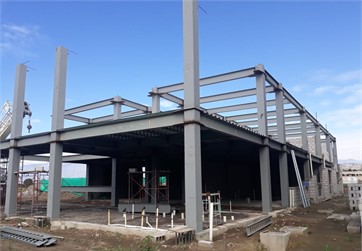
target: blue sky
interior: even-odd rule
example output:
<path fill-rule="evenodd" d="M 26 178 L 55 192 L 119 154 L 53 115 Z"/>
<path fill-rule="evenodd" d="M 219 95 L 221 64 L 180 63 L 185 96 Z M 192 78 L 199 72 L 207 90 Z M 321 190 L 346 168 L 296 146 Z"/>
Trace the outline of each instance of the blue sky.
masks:
<path fill-rule="evenodd" d="M 61 45 L 69 49 L 66 106 L 68 108 L 112 97 L 117 95 L 151 106 L 151 100 L 147 95 L 153 86 L 161 86 L 183 81 L 182 34 L 182 1 L 74 1 L 1 1 L 1 51 L 0 104 L 12 99 L 16 64 L 30 61 L 27 65 L 32 68 L 27 75 L 26 100 L 31 104 L 33 133 L 49 131 L 53 89 L 55 48 Z M 275 78 L 314 115 L 317 113 L 318 118 L 337 139 L 339 159 L 362 159 L 362 118 L 361 15 L 362 9 L 360 1 L 202 1 L 198 1 L 203 10 L 199 9 L 200 75 L 202 77 L 250 67 L 262 63 Z"/>

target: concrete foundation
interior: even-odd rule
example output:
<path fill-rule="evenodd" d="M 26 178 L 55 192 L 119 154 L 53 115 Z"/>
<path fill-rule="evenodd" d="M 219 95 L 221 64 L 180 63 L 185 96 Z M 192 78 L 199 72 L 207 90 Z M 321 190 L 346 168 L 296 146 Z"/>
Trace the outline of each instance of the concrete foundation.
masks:
<path fill-rule="evenodd" d="M 361 220 L 359 219 L 354 219 L 350 221 L 347 227 L 347 232 L 350 233 L 360 233 L 361 231 Z"/>

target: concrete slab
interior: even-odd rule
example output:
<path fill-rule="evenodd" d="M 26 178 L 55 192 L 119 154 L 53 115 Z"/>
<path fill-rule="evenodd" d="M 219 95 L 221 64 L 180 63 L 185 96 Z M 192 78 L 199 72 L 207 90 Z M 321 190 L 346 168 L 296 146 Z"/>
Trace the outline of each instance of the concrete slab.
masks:
<path fill-rule="evenodd" d="M 327 219 L 339 220 L 340 221 L 345 221 L 349 222 L 351 220 L 351 216 L 350 216 L 346 214 L 333 214 L 329 216 L 328 215 Z"/>
<path fill-rule="evenodd" d="M 280 227 L 279 231 L 284 232 L 290 232 L 291 235 L 304 235 L 308 233 L 308 228 L 306 227 L 287 226 L 285 226 L 281 228 Z"/>
<path fill-rule="evenodd" d="M 290 232 L 273 232 L 265 231 L 260 233 L 260 241 L 263 245 L 267 247 L 269 251 L 286 251 L 286 249 L 288 245 L 289 240 Z"/>
<path fill-rule="evenodd" d="M 212 241 L 200 240 L 199 242 L 198 240 L 198 245 L 202 247 L 213 248 L 214 245 Z"/>
<path fill-rule="evenodd" d="M 319 213 L 332 214 L 333 214 L 334 210 L 332 209 L 322 209 L 324 210 L 320 210 L 316 211 Z"/>
<path fill-rule="evenodd" d="M 357 212 L 352 212 L 350 216 L 351 219 L 361 219 L 361 216 L 359 211 Z"/>
<path fill-rule="evenodd" d="M 350 233 L 360 233 L 361 231 L 361 220 L 359 219 L 354 219 L 350 221 L 347 227 L 347 232 Z"/>

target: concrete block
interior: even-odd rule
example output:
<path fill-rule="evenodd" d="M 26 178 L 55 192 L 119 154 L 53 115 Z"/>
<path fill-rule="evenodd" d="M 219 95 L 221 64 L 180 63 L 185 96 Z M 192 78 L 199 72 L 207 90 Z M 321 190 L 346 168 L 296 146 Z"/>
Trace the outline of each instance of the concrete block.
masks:
<path fill-rule="evenodd" d="M 349 222 L 351 219 L 351 217 L 349 215 L 345 214 L 333 214 L 329 216 L 328 215 L 327 219 L 339 220 L 340 221 L 345 221 Z"/>
<path fill-rule="evenodd" d="M 289 240 L 290 232 L 272 232 L 266 231 L 260 233 L 260 242 L 265 246 L 271 251 L 286 251 L 286 249 L 288 245 Z"/>
<path fill-rule="evenodd" d="M 332 209 L 322 209 L 324 210 L 320 210 L 316 211 L 319 213 L 332 214 L 333 214 L 334 210 Z"/>
<path fill-rule="evenodd" d="M 350 233 L 360 233 L 361 231 L 361 221 L 360 219 L 356 220 L 358 219 L 354 219 L 350 221 L 347 227 L 347 232 Z"/>
<path fill-rule="evenodd" d="M 289 226 L 285 226 L 279 229 L 281 230 L 278 231 L 285 232 L 290 232 L 291 235 L 304 235 L 308 233 L 308 228 L 306 227 L 301 227 Z"/>
<path fill-rule="evenodd" d="M 213 248 L 213 246 L 214 246 L 212 241 L 200 240 L 199 242 L 198 240 L 198 245 L 202 247 Z"/>
<path fill-rule="evenodd" d="M 351 219 L 360 219 L 361 218 L 360 213 L 361 212 L 352 212 L 352 214 L 350 216 Z"/>

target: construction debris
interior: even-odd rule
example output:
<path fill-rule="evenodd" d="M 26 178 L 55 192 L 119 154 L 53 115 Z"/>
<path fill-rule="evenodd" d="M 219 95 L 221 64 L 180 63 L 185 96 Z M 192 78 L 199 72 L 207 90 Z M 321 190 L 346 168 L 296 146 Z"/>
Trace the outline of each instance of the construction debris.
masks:
<path fill-rule="evenodd" d="M 15 240 L 35 247 L 48 246 L 55 244 L 56 244 L 57 239 L 53 238 L 53 236 L 45 234 L 39 232 L 31 231 L 13 227 L 1 227 L 0 230 L 0 237 L 3 238 Z"/>

